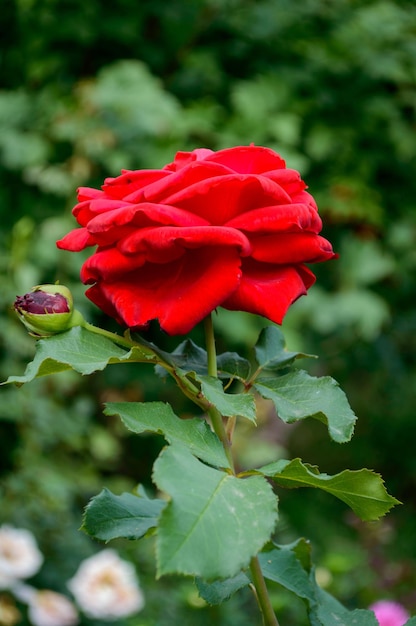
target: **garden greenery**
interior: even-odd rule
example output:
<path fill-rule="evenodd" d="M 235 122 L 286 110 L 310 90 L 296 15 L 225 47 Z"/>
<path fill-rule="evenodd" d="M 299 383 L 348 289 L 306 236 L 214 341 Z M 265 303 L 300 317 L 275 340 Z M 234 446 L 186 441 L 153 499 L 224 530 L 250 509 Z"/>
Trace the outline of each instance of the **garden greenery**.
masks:
<path fill-rule="evenodd" d="M 344 504 L 316 489 L 281 490 L 280 544 L 290 544 L 300 535 L 312 540 L 319 582 L 348 607 L 366 606 L 383 597 L 397 599 L 414 613 L 414 507 L 411 495 L 414 491 L 415 318 L 413 296 L 415 290 L 414 141 L 415 52 L 412 37 L 416 19 L 414 2 L 399 0 L 325 2 L 316 0 L 299 3 L 242 0 L 134 3 L 119 0 L 106 8 L 105 20 L 99 3 L 13 0 L 3 10 L 0 105 L 1 301 L 0 343 L 2 380 L 33 358 L 34 343 L 12 314 L 11 302 L 34 285 L 59 281 L 68 285 L 83 316 L 99 326 L 108 324 L 85 300 L 78 276 L 82 258 L 56 251 L 54 242 L 73 226 L 64 209 L 72 207 L 77 185 L 99 186 L 104 177 L 118 175 L 121 168 L 162 167 L 176 151 L 203 145 L 214 150 L 252 142 L 275 149 L 307 178 L 325 224 L 324 232 L 341 258 L 319 269 L 317 285 L 288 312 L 283 328 L 290 349 L 318 354 L 321 358 L 301 361 L 310 376 L 333 376 L 345 391 L 359 419 L 349 445 L 332 444 L 325 427 L 316 420 L 303 420 L 295 426 L 269 427 L 269 403 L 259 403 L 258 427 L 251 432 L 251 447 L 243 443 L 250 421 L 242 421 L 234 436 L 239 454 L 251 466 L 266 465 L 279 453 L 285 459 L 300 457 L 333 476 L 346 468 L 372 467 L 383 476 L 393 496 L 404 502 L 379 523 L 361 524 L 346 514 Z M 82 560 L 98 549 L 78 529 L 82 508 L 105 485 L 114 493 L 131 492 L 138 479 L 150 492 L 149 470 L 162 445 L 160 436 L 128 434 L 115 417 L 102 414 L 102 401 L 172 401 L 176 391 L 168 377 L 160 389 L 149 365 L 112 366 L 85 379 L 69 369 L 54 377 L 40 377 L 20 389 L 1 388 L 0 419 L 1 520 L 34 531 L 47 557 L 37 582 L 61 591 Z M 185 579 L 178 587 L 164 576 L 154 588 L 151 540 L 142 542 L 139 554 L 130 542 L 121 543 L 124 553 L 135 559 L 148 593 L 143 625 L 185 623 L 253 624 L 244 589 L 219 607 L 201 607 L 192 584 Z M 256 317 L 221 311 L 214 320 L 219 350 L 231 349 L 248 356 L 263 326 Z M 277 583 L 269 582 L 275 607 L 287 623 L 306 624 L 304 607 Z M 176 345 L 153 329 L 149 338 L 171 354 Z M 185 397 L 177 413 L 188 415 L 191 409 Z M 191 338 L 199 346 L 204 339 L 197 327 Z"/>

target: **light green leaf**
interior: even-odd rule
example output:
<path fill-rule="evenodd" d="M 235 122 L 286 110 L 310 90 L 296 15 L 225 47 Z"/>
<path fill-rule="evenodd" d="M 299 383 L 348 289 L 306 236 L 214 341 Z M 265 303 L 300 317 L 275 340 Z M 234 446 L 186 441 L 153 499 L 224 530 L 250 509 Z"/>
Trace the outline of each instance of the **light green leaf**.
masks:
<path fill-rule="evenodd" d="M 105 489 L 90 501 L 85 510 L 82 529 L 90 535 L 99 540 L 107 541 L 117 538 L 138 539 L 144 536 L 148 530 L 157 526 L 159 515 L 167 502 L 159 499 L 150 499 L 126 493 L 119 496 L 113 494 L 107 489 Z"/>
<path fill-rule="evenodd" d="M 326 424 L 331 438 L 338 443 L 349 441 L 353 433 L 356 417 L 349 404 L 345 394 L 334 379 L 328 376 L 318 378 L 311 376 L 303 370 L 297 370 L 276 378 L 263 378 L 256 381 L 254 386 L 261 396 L 271 400 L 274 404 L 279 417 L 286 423 L 291 423 L 309 417 L 315 418 Z"/>
<path fill-rule="evenodd" d="M 108 364 L 121 363 L 129 361 L 140 362 L 157 362 L 161 359 L 148 347 L 135 346 L 131 349 L 122 347 L 106 337 L 100 335 L 79 326 L 73 328 L 66 332 L 50 337 L 38 340 L 36 344 L 36 353 L 33 361 L 29 363 L 23 376 L 12 376 L 8 378 L 7 383 L 23 384 L 31 381 L 36 378 L 67 370 L 72 369 L 84 375 L 88 375 L 96 371 L 103 370 Z"/>
<path fill-rule="evenodd" d="M 268 326 L 261 331 L 258 341 L 255 347 L 255 355 L 260 369 L 267 370 L 277 370 L 288 366 L 298 358 L 313 357 L 313 355 L 309 355 L 297 352 L 290 352 L 286 350 L 284 336 L 281 330 L 276 326 Z"/>
<path fill-rule="evenodd" d="M 258 472 L 273 479 L 279 485 L 286 488 L 307 487 L 313 487 L 321 489 L 333 495 L 345 503 L 364 521 L 376 520 L 400 502 L 387 493 L 381 476 L 367 469 L 355 470 L 345 470 L 335 475 L 320 474 L 317 468 L 308 464 L 303 464 L 299 458 L 291 461 L 282 460 L 259 469 Z"/>
<path fill-rule="evenodd" d="M 104 411 L 105 415 L 119 415 L 127 428 L 134 433 L 141 433 L 147 431 L 162 434 L 169 443 L 180 443 L 186 446 L 195 456 L 212 465 L 220 467 L 229 468 L 229 463 L 223 447 L 220 441 L 202 418 L 183 420 L 175 415 L 170 405 L 162 402 L 140 403 L 123 402 L 125 403 L 107 403 Z"/>
<path fill-rule="evenodd" d="M 265 477 L 255 476 L 243 479 L 205 465 L 198 460 L 183 446 L 173 445 L 165 449 L 155 463 L 153 477 L 157 486 L 172 498 L 159 519 L 157 538 L 157 566 L 158 576 L 171 573 L 187 574 L 209 579 L 232 577 L 238 574 L 269 539 L 277 519 L 277 500 Z"/>
<path fill-rule="evenodd" d="M 210 583 L 198 578 L 195 581 L 199 594 L 209 605 L 217 605 L 229 599 L 236 592 L 250 584 L 250 580 L 246 574 L 241 572 L 234 577 L 223 580 L 218 580 Z"/>
<path fill-rule="evenodd" d="M 222 382 L 212 376 L 197 376 L 196 378 L 201 384 L 201 389 L 203 396 L 207 399 L 209 403 L 215 406 L 221 414 L 226 417 L 238 416 L 245 417 L 254 423 L 256 420 L 256 409 L 254 397 L 249 394 L 236 394 L 226 393 L 223 389 Z"/>

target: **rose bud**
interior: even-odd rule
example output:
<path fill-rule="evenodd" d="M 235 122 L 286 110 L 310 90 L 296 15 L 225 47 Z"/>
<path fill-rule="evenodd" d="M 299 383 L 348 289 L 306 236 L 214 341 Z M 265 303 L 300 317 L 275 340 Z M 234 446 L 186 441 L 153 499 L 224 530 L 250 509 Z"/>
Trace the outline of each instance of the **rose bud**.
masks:
<path fill-rule="evenodd" d="M 74 326 L 82 325 L 84 321 L 80 313 L 73 308 L 73 300 L 71 292 L 65 286 L 57 285 L 40 285 L 33 288 L 30 293 L 17 297 L 14 304 L 14 308 L 20 319 L 32 336 L 39 337 L 47 337 L 67 330 Z"/>

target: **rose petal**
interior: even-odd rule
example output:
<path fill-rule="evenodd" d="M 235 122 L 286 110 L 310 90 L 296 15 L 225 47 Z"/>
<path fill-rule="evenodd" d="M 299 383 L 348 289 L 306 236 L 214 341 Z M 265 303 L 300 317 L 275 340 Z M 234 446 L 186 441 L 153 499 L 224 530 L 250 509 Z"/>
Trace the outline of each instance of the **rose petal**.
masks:
<path fill-rule="evenodd" d="M 322 227 L 322 223 L 320 218 L 316 211 L 304 204 L 284 204 L 256 209 L 239 215 L 228 222 L 227 226 L 243 230 L 248 232 L 267 233 L 282 231 L 304 230 L 319 233 Z"/>
<path fill-rule="evenodd" d="M 250 237 L 250 241 L 252 245 L 252 258 L 267 263 L 286 264 L 311 263 L 322 262 L 336 257 L 329 242 L 321 236 L 306 232 L 297 233 L 293 233 L 269 235 L 255 235 Z"/>
<path fill-rule="evenodd" d="M 302 265 L 294 266 L 280 266 L 263 264 L 247 259 L 242 265 L 243 273 L 238 289 L 220 306 L 230 310 L 240 310 L 263 316 L 276 323 L 281 324 L 286 313 L 291 304 L 301 296 L 306 294 L 308 289 L 315 281 L 315 276 L 309 269 Z"/>
<path fill-rule="evenodd" d="M 126 200 L 134 203 L 140 200 L 146 200 L 150 202 L 154 202 L 170 204 L 164 200 L 180 190 L 205 180 L 232 174 L 232 170 L 220 164 L 201 161 L 190 162 L 189 165 L 152 184 L 149 184 L 144 190 L 140 190 L 140 193 L 135 192 L 125 197 Z"/>
<path fill-rule="evenodd" d="M 291 194 L 292 202 L 295 203 L 303 203 L 317 211 L 317 206 L 315 201 L 312 195 L 306 191 L 303 190 L 295 193 Z"/>
<path fill-rule="evenodd" d="M 174 161 L 166 166 L 162 169 L 172 171 L 178 171 L 184 167 L 195 161 L 204 159 L 208 156 L 214 152 L 210 149 L 200 148 L 201 149 L 196 149 L 191 152 L 179 151 L 176 153 Z"/>
<path fill-rule="evenodd" d="M 162 329 L 171 334 L 185 334 L 203 319 L 236 289 L 241 275 L 239 254 L 235 248 L 208 248 L 189 251 L 178 260 L 166 265 L 159 265 L 148 263 L 138 270 L 124 276 L 113 283 L 99 282 L 86 292 L 89 298 L 103 310 L 119 320 L 123 320 L 124 324 L 131 328 L 143 328 L 153 319 L 157 318 Z"/>
<path fill-rule="evenodd" d="M 249 146 L 242 146 L 225 149 L 215 152 L 206 157 L 206 161 L 220 163 L 232 169 L 233 171 L 244 174 L 259 174 L 266 171 L 280 169 L 285 167 L 285 161 L 277 154 L 272 150 L 268 148 L 251 145 Z"/>
<path fill-rule="evenodd" d="M 283 187 L 291 196 L 296 193 L 302 192 L 306 187 L 306 185 L 297 171 L 292 169 L 278 169 L 276 170 L 268 171 L 263 173 L 262 175 L 269 178 Z"/>
<path fill-rule="evenodd" d="M 74 207 L 72 212 L 81 226 L 87 226 L 90 221 L 101 214 L 104 214 L 110 211 L 121 208 L 125 206 L 130 206 L 129 203 L 119 200 L 113 200 L 102 195 L 98 198 L 85 201 L 79 203 Z"/>
<path fill-rule="evenodd" d="M 102 187 L 103 190 L 108 197 L 118 199 L 123 199 L 134 192 L 137 192 L 154 182 L 169 176 L 169 172 L 162 170 L 149 170 L 126 171 L 120 176 L 113 178 L 107 178 Z"/>
<path fill-rule="evenodd" d="M 127 203 L 125 206 L 111 210 L 104 214 L 97 216 L 91 220 L 88 226 L 89 231 L 94 234 L 101 233 L 126 225 L 131 225 L 137 227 L 147 227 L 152 225 L 193 226 L 201 226 L 208 225 L 207 221 L 187 211 L 163 204 L 145 203 L 134 205 Z"/>
<path fill-rule="evenodd" d="M 100 197 L 103 195 L 103 191 L 99 189 L 97 189 L 86 187 L 80 187 L 77 191 L 77 197 L 79 202 L 81 202 L 94 199 L 95 198 Z"/>
<path fill-rule="evenodd" d="M 254 175 L 225 175 L 225 176 L 204 180 L 181 190 L 177 193 L 165 199 L 166 203 L 179 207 L 201 216 L 214 225 L 224 225 L 237 215 L 253 209 L 276 204 L 290 204 L 290 196 L 278 185 L 265 177 Z"/>
<path fill-rule="evenodd" d="M 82 250 L 86 247 L 95 245 L 95 241 L 86 228 L 78 228 L 71 231 L 61 239 L 56 242 L 58 248 L 74 252 L 78 252 Z"/>
<path fill-rule="evenodd" d="M 80 277 L 84 284 L 91 284 L 99 280 L 109 281 L 114 280 L 118 277 L 122 277 L 127 274 L 140 267 L 145 263 L 146 259 L 144 254 L 131 255 L 127 257 L 118 250 L 120 249 L 113 247 L 107 248 L 100 248 L 90 257 L 86 260 L 81 269 Z M 166 256 L 163 262 L 167 262 L 171 259 Z M 172 259 L 176 257 L 171 256 Z"/>
<path fill-rule="evenodd" d="M 222 246 L 227 247 L 231 246 L 236 247 L 243 256 L 248 256 L 251 251 L 251 246 L 245 235 L 236 229 L 221 227 L 207 226 L 209 227 L 162 227 L 142 229 L 134 232 L 119 243 L 120 250 L 125 254 L 134 254 L 138 252 L 143 252 L 150 261 L 157 262 L 157 256 L 160 251 L 168 249 L 172 247 L 188 248 L 202 248 L 208 246 Z M 155 259 L 150 259 L 149 254 L 155 255 Z"/>

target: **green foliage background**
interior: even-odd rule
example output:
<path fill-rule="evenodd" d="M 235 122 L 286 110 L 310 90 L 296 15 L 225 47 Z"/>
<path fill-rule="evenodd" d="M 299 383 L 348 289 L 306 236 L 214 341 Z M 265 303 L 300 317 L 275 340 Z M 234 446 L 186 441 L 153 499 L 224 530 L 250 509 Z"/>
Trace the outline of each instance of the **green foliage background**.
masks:
<path fill-rule="evenodd" d="M 290 311 L 283 326 L 289 348 L 319 354 L 310 371 L 334 376 L 346 392 L 359 420 L 353 442 L 342 446 L 329 442 L 325 429 L 315 422 L 292 427 L 278 427 L 266 404 L 259 429 L 240 432 L 241 455 L 267 462 L 283 449 L 328 472 L 369 467 L 382 474 L 391 493 L 405 503 L 379 524 L 363 525 L 347 515 L 343 506 L 316 491 L 282 493 L 279 542 L 290 541 L 301 534 L 312 541 L 323 584 L 349 607 L 364 607 L 380 597 L 395 598 L 416 613 L 416 541 L 414 530 L 416 476 L 414 408 L 416 404 L 416 246 L 416 6 L 412 0 L 169 0 L 115 0 L 111 3 L 89 0 L 4 0 L 0 31 L 0 234 L 1 378 L 21 372 L 34 351 L 33 342 L 10 309 L 15 297 L 39 283 L 59 281 L 71 287 L 78 307 L 88 319 L 114 329 L 84 298 L 78 275 L 83 256 L 56 251 L 55 241 L 74 226 L 70 213 L 78 185 L 99 186 L 105 176 L 116 176 L 121 169 L 159 167 L 172 160 L 175 151 L 205 146 L 213 149 L 254 142 L 277 150 L 290 167 L 299 169 L 318 203 L 325 225 L 324 232 L 341 256 L 339 260 L 317 268 L 318 282 Z M 83 507 L 104 485 L 117 492 L 132 489 L 138 480 L 149 486 L 149 468 L 164 442 L 152 436 L 130 436 L 115 418 L 102 415 L 102 401 L 155 399 L 177 403 L 172 387 L 156 379 L 149 367 L 113 368 L 87 379 L 67 373 L 17 389 L 0 389 L 0 520 L 33 530 L 47 559 L 36 584 L 62 590 L 81 559 L 98 549 L 78 529 Z M 133 625 L 144 626 L 171 624 L 253 624 L 250 596 L 242 596 L 216 608 L 201 607 L 193 583 L 164 578 L 155 585 L 151 541 L 140 544 L 119 543 L 121 552 L 136 561 L 148 604 Z M 244 352 L 251 346 L 264 322 L 249 315 L 220 312 L 216 321 L 220 345 Z M 276 584 L 272 600 L 287 624 L 303 624 L 304 612 Z M 153 339 L 170 349 L 177 343 L 155 332 Z M 202 338 L 197 328 L 192 335 L 199 343 Z"/>

